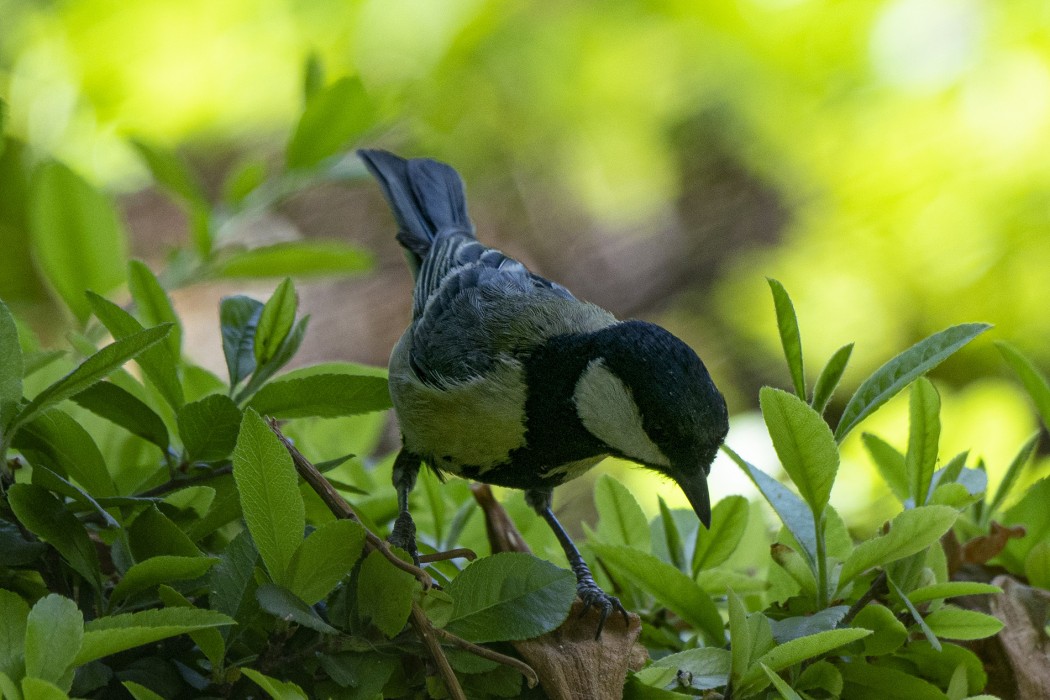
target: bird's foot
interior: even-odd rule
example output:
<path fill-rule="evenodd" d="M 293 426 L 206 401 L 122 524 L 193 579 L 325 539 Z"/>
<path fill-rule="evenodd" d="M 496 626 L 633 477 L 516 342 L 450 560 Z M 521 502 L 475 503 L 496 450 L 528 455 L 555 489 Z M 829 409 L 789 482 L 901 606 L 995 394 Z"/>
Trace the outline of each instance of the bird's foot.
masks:
<path fill-rule="evenodd" d="M 629 624 L 629 618 L 626 610 L 617 598 L 606 593 L 594 582 L 593 578 L 588 577 L 579 579 L 577 585 L 577 596 L 584 603 L 581 617 L 587 613 L 590 608 L 596 608 L 599 612 L 599 619 L 594 639 L 597 641 L 600 637 L 606 620 L 609 614 L 614 610 L 618 612 L 623 616 L 625 624 Z"/>
<path fill-rule="evenodd" d="M 398 515 L 387 541 L 392 545 L 401 549 L 409 553 L 415 566 L 420 566 L 420 562 L 418 550 L 416 544 L 416 529 L 413 521 L 410 515 L 407 511 L 403 511 Z"/>

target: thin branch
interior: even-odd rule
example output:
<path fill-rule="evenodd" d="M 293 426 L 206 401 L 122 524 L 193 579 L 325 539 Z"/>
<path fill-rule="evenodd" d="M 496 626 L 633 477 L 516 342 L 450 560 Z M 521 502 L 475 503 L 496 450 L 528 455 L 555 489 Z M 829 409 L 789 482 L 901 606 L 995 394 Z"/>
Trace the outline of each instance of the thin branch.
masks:
<path fill-rule="evenodd" d="M 161 496 L 175 490 L 194 485 L 207 482 L 219 476 L 230 474 L 232 473 L 232 464 L 225 464 L 225 465 L 208 471 L 199 475 L 182 479 L 174 478 L 157 486 L 136 495 L 139 497 L 146 498 Z"/>
<path fill-rule="evenodd" d="M 434 632 L 443 640 L 458 648 L 462 649 L 482 657 L 513 668 L 524 676 L 530 688 L 535 687 L 540 680 L 532 667 L 522 661 L 470 642 L 439 628 L 435 628 Z"/>
<path fill-rule="evenodd" d="M 413 602 L 410 617 L 410 621 L 438 668 L 439 673 L 445 683 L 447 689 L 454 700 L 467 700 L 467 696 L 463 690 L 437 638 L 438 629 L 434 628 L 422 609 L 417 603 Z"/>
<path fill-rule="evenodd" d="M 887 590 L 887 575 L 885 571 L 881 571 L 879 575 L 874 579 L 870 587 L 849 609 L 839 624 L 843 627 L 847 626 L 860 612 L 865 606 Z"/>
<path fill-rule="evenodd" d="M 472 550 L 468 548 L 457 548 L 449 550 L 422 555 L 419 558 L 421 563 L 430 563 L 440 561 L 444 561 L 456 558 L 464 558 L 470 561 L 474 561 L 477 557 L 476 553 Z"/>

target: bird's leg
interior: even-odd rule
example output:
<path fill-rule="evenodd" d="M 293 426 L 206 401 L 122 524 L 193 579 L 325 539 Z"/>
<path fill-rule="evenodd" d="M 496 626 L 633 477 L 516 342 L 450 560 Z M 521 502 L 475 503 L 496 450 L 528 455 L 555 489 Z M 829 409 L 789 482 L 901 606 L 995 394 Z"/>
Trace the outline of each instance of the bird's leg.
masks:
<path fill-rule="evenodd" d="M 396 458 L 393 467 L 392 479 L 397 495 L 399 513 L 388 539 L 391 544 L 408 552 L 416 566 L 420 565 L 419 557 L 416 543 L 416 528 L 409 512 L 408 501 L 410 492 L 414 487 L 421 464 L 421 457 L 403 448 Z"/>
<path fill-rule="evenodd" d="M 577 579 L 577 594 L 584 605 L 584 612 L 591 607 L 598 608 L 600 615 L 595 637 L 599 639 L 607 617 L 612 610 L 616 610 L 623 615 L 625 622 L 629 622 L 627 612 L 618 599 L 606 593 L 597 585 L 589 568 L 577 548 L 556 517 L 552 509 L 552 490 L 533 489 L 526 491 L 526 502 L 544 518 L 555 534 L 565 553 L 571 568 Z"/>

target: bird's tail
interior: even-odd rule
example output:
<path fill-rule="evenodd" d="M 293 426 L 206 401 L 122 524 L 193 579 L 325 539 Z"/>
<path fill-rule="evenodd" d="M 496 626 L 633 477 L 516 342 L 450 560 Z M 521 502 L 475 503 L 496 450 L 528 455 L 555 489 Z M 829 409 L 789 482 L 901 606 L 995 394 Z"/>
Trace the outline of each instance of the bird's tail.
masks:
<path fill-rule="evenodd" d="M 404 159 L 383 150 L 361 149 L 357 153 L 373 176 L 377 179 L 400 227 L 396 238 L 408 252 L 416 271 L 426 256 L 434 240 L 438 235 L 448 231 L 460 231 L 473 235 L 473 227 L 467 212 L 463 181 L 451 166 L 431 159 Z"/>

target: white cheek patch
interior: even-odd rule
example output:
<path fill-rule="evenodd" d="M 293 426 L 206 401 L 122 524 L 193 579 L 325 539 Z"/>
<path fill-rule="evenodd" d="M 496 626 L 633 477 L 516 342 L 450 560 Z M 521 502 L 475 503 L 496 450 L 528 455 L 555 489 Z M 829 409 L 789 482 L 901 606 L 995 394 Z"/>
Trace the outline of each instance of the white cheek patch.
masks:
<path fill-rule="evenodd" d="M 579 378 L 574 391 L 574 400 L 578 416 L 589 432 L 630 459 L 647 464 L 670 467 L 669 460 L 645 432 L 640 412 L 629 388 L 598 359 L 591 362 Z"/>

